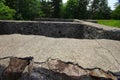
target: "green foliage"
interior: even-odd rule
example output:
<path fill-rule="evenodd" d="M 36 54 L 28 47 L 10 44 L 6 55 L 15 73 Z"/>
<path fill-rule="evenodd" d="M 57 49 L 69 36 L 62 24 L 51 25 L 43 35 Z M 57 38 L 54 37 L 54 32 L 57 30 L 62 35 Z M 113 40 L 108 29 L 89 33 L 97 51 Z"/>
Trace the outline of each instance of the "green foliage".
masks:
<path fill-rule="evenodd" d="M 111 11 L 109 7 L 108 8 L 108 4 L 107 0 L 94 0 L 90 3 L 92 4 L 90 8 L 91 16 L 92 19 L 110 19 Z"/>
<path fill-rule="evenodd" d="M 52 0 L 53 13 L 52 16 L 55 18 L 59 18 L 60 16 L 60 12 L 61 8 L 60 10 L 62 4 L 62 0 Z"/>
<path fill-rule="evenodd" d="M 0 0 L 0 3 L 5 3 L 5 0 Z"/>
<path fill-rule="evenodd" d="M 66 18 L 73 18 L 82 19 L 86 19 L 87 17 L 87 12 L 88 14 L 87 7 L 87 6 L 89 2 L 89 0 L 68 0 L 67 4 L 66 5 L 65 14 L 66 12 Z"/>
<path fill-rule="evenodd" d="M 65 18 L 76 18 L 76 13 L 78 6 L 78 0 L 68 0 L 66 5 L 65 12 Z"/>
<path fill-rule="evenodd" d="M 49 17 L 56 18 L 60 18 L 61 13 L 60 15 L 61 10 L 62 0 L 42 0 L 41 3 L 41 8 L 44 14 L 44 17 Z"/>
<path fill-rule="evenodd" d="M 3 20 L 10 19 L 14 19 L 13 16 L 14 16 L 16 11 L 12 9 L 11 9 L 3 3 L 6 2 L 4 0 L 0 0 L 0 19 L 5 19 Z"/>
<path fill-rule="evenodd" d="M 53 11 L 51 2 L 49 1 L 46 2 L 46 0 L 44 1 L 45 0 L 41 1 L 41 9 L 44 15 L 42 16 L 46 18 L 46 17 L 49 18 L 47 17 L 52 17 L 52 13 Z"/>
<path fill-rule="evenodd" d="M 20 0 L 20 4 L 21 4 L 19 7 L 19 11 L 22 15 L 23 19 L 33 19 L 39 16 L 41 16 L 42 13 L 40 9 L 40 4 L 38 3 L 41 3 L 36 0 Z"/>
<path fill-rule="evenodd" d="M 114 11 L 112 13 L 112 18 L 115 19 L 119 19 L 120 21 L 120 5 L 118 5 Z"/>
<path fill-rule="evenodd" d="M 120 28 L 120 20 L 98 20 L 98 23 L 101 24 L 109 26 L 117 27 Z"/>
<path fill-rule="evenodd" d="M 84 19 L 88 18 L 88 12 L 87 7 L 89 3 L 89 0 L 78 0 L 78 6 L 77 15 L 79 16 L 76 16 L 80 19 Z"/>
<path fill-rule="evenodd" d="M 34 19 L 36 17 L 41 17 L 43 14 L 40 7 L 41 7 L 40 1 L 38 0 L 6 0 L 6 5 L 7 5 L 12 8 L 16 10 L 17 11 L 16 15 L 16 19 Z"/>
<path fill-rule="evenodd" d="M 42 18 L 40 17 L 49 18 L 70 18 L 75 19 L 73 18 L 80 19 L 89 19 L 87 18 L 96 19 L 110 19 L 111 17 L 111 11 L 109 7 L 108 8 L 108 4 L 107 0 L 73 0 L 68 0 L 66 4 L 62 4 L 62 0 L 5 0 L 0 0 L 0 15 L 4 15 L 2 16 L 0 16 L 1 19 L 13 19 L 13 16 L 16 19 L 34 20 L 36 18 Z M 119 11 L 120 7 L 117 7 L 115 11 L 114 10 L 112 15 L 114 19 L 120 19 L 120 13 Z M 90 6 L 89 3 L 90 1 L 91 1 Z M 5 6 L 4 4 L 5 2 Z M 16 10 L 16 14 L 15 12 Z"/>
<path fill-rule="evenodd" d="M 65 18 L 66 11 L 65 13 L 66 6 L 66 3 L 64 3 L 61 5 L 60 12 L 60 18 Z"/>

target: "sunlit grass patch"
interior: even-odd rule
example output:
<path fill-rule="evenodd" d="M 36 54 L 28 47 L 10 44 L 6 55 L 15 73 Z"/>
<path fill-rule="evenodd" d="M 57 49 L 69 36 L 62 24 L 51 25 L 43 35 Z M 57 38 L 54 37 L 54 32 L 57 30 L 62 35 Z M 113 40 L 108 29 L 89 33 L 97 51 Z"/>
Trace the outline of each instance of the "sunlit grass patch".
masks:
<path fill-rule="evenodd" d="M 120 20 L 98 20 L 98 23 L 101 24 L 109 26 L 117 27 L 120 28 Z"/>

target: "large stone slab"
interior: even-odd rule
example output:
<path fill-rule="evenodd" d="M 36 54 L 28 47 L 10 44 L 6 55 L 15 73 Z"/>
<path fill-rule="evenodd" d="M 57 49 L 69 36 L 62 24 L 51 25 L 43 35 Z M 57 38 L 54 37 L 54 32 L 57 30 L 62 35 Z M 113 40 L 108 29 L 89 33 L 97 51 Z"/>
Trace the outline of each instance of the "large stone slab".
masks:
<path fill-rule="evenodd" d="M 92 68 L 97 67 L 102 68 L 102 69 L 107 71 L 108 70 L 115 72 L 119 72 L 120 70 L 120 41 L 103 39 L 97 39 L 91 40 L 85 39 L 81 39 L 63 38 L 53 38 L 42 36 L 30 35 L 26 35 L 15 34 L 11 35 L 0 35 L 0 57 L 12 56 L 21 57 L 32 56 L 35 58 L 34 61 L 38 61 L 41 62 L 46 60 L 50 57 L 54 59 L 56 58 L 60 59 L 64 61 L 68 61 L 72 62 L 77 63 L 85 68 Z"/>

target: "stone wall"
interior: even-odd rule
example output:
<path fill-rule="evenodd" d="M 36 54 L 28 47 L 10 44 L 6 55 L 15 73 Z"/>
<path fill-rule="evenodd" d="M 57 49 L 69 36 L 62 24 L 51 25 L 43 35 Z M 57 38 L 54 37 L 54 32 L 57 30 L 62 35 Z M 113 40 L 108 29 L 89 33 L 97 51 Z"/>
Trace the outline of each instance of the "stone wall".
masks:
<path fill-rule="evenodd" d="M 53 18 L 37 18 L 33 20 L 38 21 L 54 21 L 57 22 L 55 21 L 60 22 L 74 22 L 74 19 L 65 19 Z"/>
<path fill-rule="evenodd" d="M 42 22 L 0 22 L 0 29 L 1 27 L 0 32 L 0 34 L 16 34 L 14 33 L 18 34 L 16 33 L 20 34 L 24 34 L 29 35 L 29 34 L 33 35 L 31 34 L 36 35 L 41 35 L 51 37 L 57 37 L 55 38 L 61 37 L 76 38 L 82 38 L 83 36 L 83 26 L 78 24 L 64 23 L 58 23 Z"/>
<path fill-rule="evenodd" d="M 85 39 L 109 39 L 116 40 L 120 40 L 120 30 L 115 29 L 109 30 L 107 30 L 103 28 L 98 28 L 90 26 L 84 26 L 84 31 L 83 35 Z"/>
<path fill-rule="evenodd" d="M 120 40 L 120 29 L 117 28 L 113 29 L 106 29 L 105 27 L 105 29 L 92 24 L 92 25 L 87 24 L 89 23 L 77 22 L 54 22 L 38 21 L 0 21 L 0 32 L 1 36 L 3 34 L 17 34 L 34 35 L 41 35 L 49 37 L 62 38 L 69 38 L 86 39 L 107 39 Z"/>

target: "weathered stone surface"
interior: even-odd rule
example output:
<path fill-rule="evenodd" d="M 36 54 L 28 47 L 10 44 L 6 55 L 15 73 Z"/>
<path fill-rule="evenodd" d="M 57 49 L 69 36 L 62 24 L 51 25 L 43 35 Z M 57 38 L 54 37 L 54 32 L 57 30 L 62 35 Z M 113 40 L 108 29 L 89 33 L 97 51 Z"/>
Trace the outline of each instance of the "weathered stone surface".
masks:
<path fill-rule="evenodd" d="M 85 20 L 85 21 L 94 23 L 98 23 L 98 20 Z"/>
<path fill-rule="evenodd" d="M 30 61 L 34 58 L 30 57 L 22 58 L 13 57 L 9 59 L 11 60 L 10 61 L 8 66 L 4 71 L 3 69 L 2 75 L 3 76 L 1 76 L 3 80 L 19 80 L 17 79 L 21 78 L 23 72 L 26 67 L 26 66 L 30 64 Z"/>
<path fill-rule="evenodd" d="M 120 29 L 116 28 L 103 27 L 103 24 L 102 26 L 97 24 L 83 21 L 79 20 L 74 20 L 74 22 L 55 22 L 39 21 L 0 21 L 0 34 L 13 34 L 17 33 L 17 34 L 34 35 L 41 35 L 50 37 L 61 38 L 59 37 L 64 38 L 69 38 L 86 39 L 107 39 L 120 40 Z"/>
<path fill-rule="evenodd" d="M 120 49 L 120 41 L 111 40 L 101 39 L 97 39 L 93 40 L 89 39 L 78 39 L 60 38 L 53 38 L 41 36 L 29 35 L 23 35 L 15 34 L 13 35 L 1 35 L 0 38 L 0 57 L 13 56 L 21 57 L 32 56 L 34 57 L 35 61 L 44 61 L 48 58 L 50 57 L 53 58 L 57 58 L 67 62 L 68 61 L 77 63 L 82 66 L 87 68 L 87 67 L 91 68 L 95 67 L 99 67 L 107 71 L 108 70 L 115 72 L 119 72 L 120 70 Z M 1 62 L 0 62 L 1 64 L 5 64 Z"/>
<path fill-rule="evenodd" d="M 120 49 L 120 41 L 119 43 L 120 37 L 120 29 L 116 28 L 112 28 L 106 27 L 96 24 L 82 21 L 78 20 L 75 20 L 75 22 L 49 22 L 29 21 L 0 21 L 0 57 L 9 56 L 15 56 L 20 57 L 31 56 L 35 57 L 35 61 L 43 61 L 47 59 L 48 57 L 57 58 L 67 62 L 68 61 L 77 63 L 82 66 L 86 68 L 88 67 L 90 68 L 99 67 L 107 71 L 108 70 L 119 73 L 120 69 L 120 53 L 119 55 Z M 73 74 L 72 72 L 76 72 L 78 71 L 73 71 L 68 74 L 64 72 L 64 67 L 60 68 L 60 70 L 62 69 L 63 71 L 57 72 L 58 70 L 49 70 L 49 68 L 43 67 L 41 68 L 40 66 L 36 68 L 34 68 L 34 72 L 29 75 L 26 73 L 23 74 L 22 80 L 50 80 L 79 80 L 78 78 L 76 79 L 72 77 L 70 77 L 71 75 L 70 74 L 74 75 Z M 83 76 L 79 79 L 84 80 L 91 80 L 91 79 L 96 80 L 96 78 L 90 77 L 93 75 L 96 76 L 98 75 L 94 75 L 94 72 L 100 72 L 99 74 L 100 74 L 104 72 L 103 70 L 96 69 L 90 74 L 93 74 L 90 76 Z M 6 63 L 0 61 L 1 66 L 0 69 L 4 69 L 4 67 L 2 64 Z M 67 69 L 71 70 L 73 65 L 72 65 Z M 102 78 L 102 80 L 106 80 L 107 79 Z M 19 35 L 21 34 L 26 34 L 24 35 Z M 56 37 L 54 38 L 49 38 L 51 37 Z M 106 40 L 108 39 L 113 39 L 111 40 Z M 74 38 L 75 39 L 70 39 L 70 38 Z M 95 40 L 90 40 L 90 39 L 94 39 Z M 97 78 L 98 80 L 100 79 L 101 80 L 100 78 Z M 61 63 L 65 65 L 67 64 Z M 77 68 L 79 71 L 78 67 Z M 65 70 L 68 71 L 70 70 Z"/>
<path fill-rule="evenodd" d="M 1 28 L 0 30 L 0 34 L 13 34 L 15 33 L 29 35 L 41 35 L 45 36 L 58 38 L 61 37 L 76 38 L 82 38 L 83 36 L 83 27 L 82 25 L 73 23 L 74 24 L 70 23 L 61 23 L 57 22 L 59 23 L 47 22 L 38 22 L 35 21 L 31 22 L 0 22 L 0 28 Z"/>
<path fill-rule="evenodd" d="M 14 57 L 10 59 L 9 66 L 4 70 L 6 71 L 2 70 L 3 71 L 3 75 L 0 74 L 0 78 L 1 77 L 3 78 L 1 79 L 0 80 L 19 80 L 17 79 L 22 80 L 118 80 L 120 76 L 119 74 L 119 76 L 111 72 L 107 72 L 99 68 L 95 68 L 91 69 L 90 68 L 86 69 L 82 67 L 77 64 L 75 64 L 71 62 L 66 62 L 56 59 L 48 59 L 47 61 L 43 62 L 34 62 L 33 64 L 34 68 L 33 68 L 32 72 L 27 71 L 27 72 L 25 71 L 24 70 L 26 66 L 28 65 L 29 67 L 30 61 L 28 60 L 33 60 L 29 57 L 30 58 L 18 58 Z M 2 69 L 2 66 L 0 66 L 0 69 Z M 22 71 L 21 69 L 22 67 Z M 23 72 L 24 71 L 24 74 Z"/>
<path fill-rule="evenodd" d="M 88 80 L 95 80 L 93 79 L 97 80 L 101 80 L 99 79 L 103 80 L 103 79 L 107 80 L 111 79 L 112 80 L 117 80 L 118 78 L 109 72 L 105 72 L 105 71 L 99 68 L 87 69 L 86 69 L 82 67 L 77 64 L 74 64 L 70 62 L 64 62 L 60 60 L 53 59 L 48 61 L 44 64 L 47 65 L 48 69 L 58 73 L 64 74 L 71 77 L 72 78 L 76 80 L 81 80 L 82 75 L 83 76 L 88 76 L 91 78 Z M 87 77 L 85 77 L 83 78 L 82 79 L 87 80 L 85 78 Z"/>
<path fill-rule="evenodd" d="M 52 21 L 59 22 L 74 22 L 74 19 L 66 19 L 54 18 L 37 18 L 33 20 L 38 21 L 51 21 L 54 22 Z"/>

